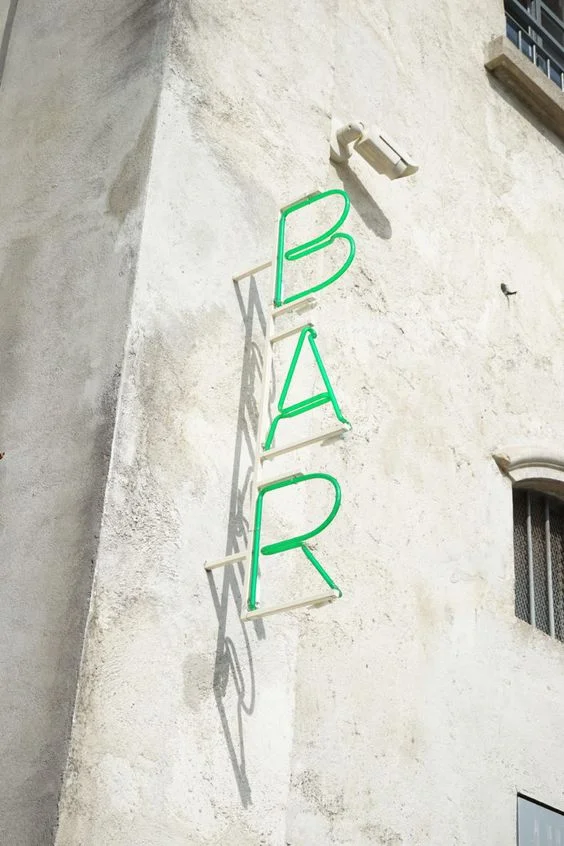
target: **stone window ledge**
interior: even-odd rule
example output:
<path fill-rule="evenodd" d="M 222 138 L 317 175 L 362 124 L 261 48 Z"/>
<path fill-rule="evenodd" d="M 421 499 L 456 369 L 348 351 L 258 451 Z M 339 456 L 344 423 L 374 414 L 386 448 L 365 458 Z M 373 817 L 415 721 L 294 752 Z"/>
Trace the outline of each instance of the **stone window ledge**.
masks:
<path fill-rule="evenodd" d="M 487 47 L 485 68 L 493 74 L 544 123 L 547 127 L 564 140 L 564 93 L 560 91 L 557 85 L 538 68 L 505 36 L 500 36 L 492 41 Z"/>

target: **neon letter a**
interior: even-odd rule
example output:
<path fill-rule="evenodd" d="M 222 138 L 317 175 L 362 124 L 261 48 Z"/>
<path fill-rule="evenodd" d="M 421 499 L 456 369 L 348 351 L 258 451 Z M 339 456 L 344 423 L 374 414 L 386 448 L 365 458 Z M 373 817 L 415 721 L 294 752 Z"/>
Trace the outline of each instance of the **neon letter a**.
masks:
<path fill-rule="evenodd" d="M 278 424 L 281 420 L 295 417 L 312 410 L 326 403 L 330 403 L 338 420 L 350 428 L 350 423 L 343 415 L 329 379 L 315 340 L 317 334 L 313 326 L 306 326 L 301 331 L 283 386 L 278 403 L 278 414 L 274 418 L 270 426 L 264 445 L 264 450 L 268 451 L 272 446 Z M 299 358 L 307 337 L 310 346 L 325 387 L 325 391 L 290 405 L 284 406 Z"/>

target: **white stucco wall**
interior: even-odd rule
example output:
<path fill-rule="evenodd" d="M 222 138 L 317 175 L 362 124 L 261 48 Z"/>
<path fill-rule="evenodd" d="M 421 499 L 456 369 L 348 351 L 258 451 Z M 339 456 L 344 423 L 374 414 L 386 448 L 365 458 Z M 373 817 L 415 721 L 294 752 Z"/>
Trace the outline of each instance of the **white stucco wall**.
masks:
<path fill-rule="evenodd" d="M 158 118 L 130 327 L 68 772 L 61 808 L 57 846 L 212 844 L 437 846 L 514 843 L 516 790 L 563 808 L 560 704 L 564 696 L 564 647 L 514 617 L 511 488 L 490 457 L 505 442 L 562 442 L 564 420 L 561 310 L 564 245 L 558 230 L 564 195 L 563 148 L 485 75 L 484 45 L 503 30 L 502 2 L 323 3 L 204 2 L 177 4 Z M 265 277 L 241 285 L 240 303 L 230 278 L 272 253 L 276 209 L 314 186 L 346 188 L 353 204 L 347 227 L 357 240 L 357 260 L 347 275 L 322 295 L 314 318 L 328 369 L 353 431 L 345 442 L 325 449 L 314 447 L 272 467 L 272 476 L 291 466 L 335 473 L 343 488 L 343 508 L 316 548 L 345 595 L 329 608 L 274 617 L 253 626 L 240 624 L 241 580 L 238 568 L 206 578 L 202 562 L 236 550 L 242 526 L 233 509 L 250 461 L 244 435 L 255 417 L 249 396 L 257 385 L 250 341 L 260 339 L 259 293 L 266 308 Z M 390 183 L 358 159 L 338 170 L 327 161 L 331 114 L 379 124 L 411 151 L 421 168 L 414 178 Z M 286 501 L 285 526 L 298 528 L 318 513 L 313 498 Z M 502 281 L 519 292 L 509 303 L 500 291 Z M 253 316 L 245 331 L 240 305 Z"/>
<path fill-rule="evenodd" d="M 60 788 L 65 764 L 114 423 L 116 399 L 143 213 L 144 183 L 148 171 L 162 63 L 164 4 L 127 0 L 84 4 L 78 0 L 0 2 L 0 453 L 6 453 L 0 464 L 0 842 L 9 846 L 43 846 L 53 842 Z M 4 37 L 4 17 L 10 11 L 9 39 Z"/>

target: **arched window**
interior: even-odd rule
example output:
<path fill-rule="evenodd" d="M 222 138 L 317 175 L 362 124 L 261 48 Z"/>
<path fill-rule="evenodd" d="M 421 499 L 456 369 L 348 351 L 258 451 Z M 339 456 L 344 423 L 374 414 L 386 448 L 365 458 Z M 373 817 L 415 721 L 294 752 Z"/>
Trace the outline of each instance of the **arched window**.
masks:
<path fill-rule="evenodd" d="M 517 616 L 557 639 L 564 640 L 564 456 L 547 450 L 516 447 L 505 449 L 494 455 L 496 462 L 513 483 L 513 513 L 515 580 L 515 612 Z"/>

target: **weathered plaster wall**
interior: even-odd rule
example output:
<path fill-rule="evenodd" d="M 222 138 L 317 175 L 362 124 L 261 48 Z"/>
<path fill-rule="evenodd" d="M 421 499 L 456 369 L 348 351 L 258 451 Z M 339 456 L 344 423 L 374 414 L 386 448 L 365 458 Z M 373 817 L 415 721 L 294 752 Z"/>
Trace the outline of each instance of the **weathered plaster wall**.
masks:
<path fill-rule="evenodd" d="M 561 309 L 564 244 L 558 232 L 564 193 L 563 150 L 483 70 L 484 46 L 503 29 L 502 2 L 327 3 L 207 2 L 179 2 L 159 115 L 117 425 L 66 786 L 57 846 L 212 844 L 387 844 L 507 844 L 515 838 L 515 794 L 518 789 L 562 808 L 564 772 L 559 746 L 560 706 L 564 696 L 563 647 L 514 618 L 511 491 L 489 454 L 505 442 L 562 441 L 564 419 Z M 272 467 L 272 476 L 289 466 L 333 471 L 344 488 L 343 508 L 332 528 L 318 540 L 318 553 L 346 595 L 329 609 L 279 616 L 245 628 L 238 620 L 242 586 L 238 569 L 205 578 L 202 562 L 237 550 L 247 531 L 242 517 L 260 361 L 252 342 L 259 340 L 266 292 L 263 276 L 235 291 L 229 277 L 270 254 L 277 206 L 317 185 L 349 190 L 358 257 L 349 274 L 322 295 L 315 318 L 327 366 L 354 431 L 344 443 L 311 450 Z M 331 113 L 379 124 L 412 152 L 422 168 L 413 179 L 389 183 L 358 160 L 345 170 L 327 162 Z M 286 500 L 282 523 L 297 529 L 317 514 L 314 498 Z M 509 303 L 500 291 L 501 281 L 520 292 Z"/>
<path fill-rule="evenodd" d="M 160 82 L 165 4 L 124 0 L 96 3 L 20 0 L 13 21 L 0 88 L 0 341 L 2 367 L 0 377 L 0 450 L 6 454 L 0 465 L 0 759 L 0 841 L 7 846 L 26 846 L 51 844 L 66 755 L 110 449 L 132 278 L 135 270 L 146 174 L 148 169 Z M 7 13 L 14 4 L 2 3 L 0 13 Z"/>

